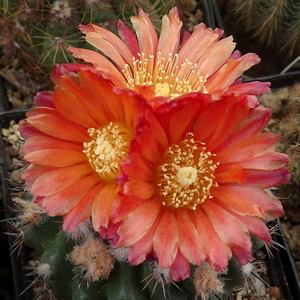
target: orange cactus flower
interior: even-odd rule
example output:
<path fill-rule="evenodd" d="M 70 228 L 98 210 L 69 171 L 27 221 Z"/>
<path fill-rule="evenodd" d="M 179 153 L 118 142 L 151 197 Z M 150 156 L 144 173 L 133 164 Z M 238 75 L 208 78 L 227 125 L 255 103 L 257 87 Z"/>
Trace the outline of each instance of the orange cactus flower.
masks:
<path fill-rule="evenodd" d="M 141 93 L 149 100 L 156 96 L 162 96 L 171 99 L 190 92 L 200 92 L 212 94 L 214 99 L 218 99 L 223 92 L 242 93 L 260 96 L 269 90 L 269 83 L 254 82 L 250 83 L 241 83 L 240 77 L 244 71 L 261 61 L 256 54 L 251 53 L 241 56 L 239 51 L 231 52 L 236 48 L 231 36 L 220 40 L 224 31 L 220 29 L 211 30 L 202 23 L 196 26 L 192 34 L 185 32 L 180 41 L 180 33 L 182 24 L 180 20 L 177 7 L 170 9 L 169 15 L 165 15 L 162 19 L 162 26 L 159 38 L 151 21 L 144 11 L 140 9 L 139 16 L 130 17 L 136 35 L 120 20 L 118 24 L 119 37 L 105 29 L 92 24 L 78 26 L 85 35 L 86 41 L 102 52 L 104 56 L 97 52 L 85 49 L 69 48 L 74 56 L 92 64 L 104 77 L 110 79 L 119 89 L 129 88 Z"/>
<path fill-rule="evenodd" d="M 27 113 L 27 121 L 21 128 L 21 133 L 26 141 L 23 149 L 25 154 L 24 159 L 30 163 L 22 176 L 26 181 L 25 185 L 35 197 L 35 202 L 39 203 L 47 212 L 49 216 L 65 215 L 63 229 L 69 231 L 74 230 L 79 223 L 92 217 L 93 225 L 96 231 L 106 227 L 109 221 L 109 216 L 113 203 L 117 197 L 118 187 L 116 177 L 119 171 L 119 163 L 127 153 L 134 131 L 138 114 L 141 109 L 142 101 L 139 95 L 131 91 L 116 91 L 114 86 L 100 75 L 92 72 L 90 67 L 79 65 L 68 64 L 54 67 L 52 78 L 56 85 L 53 93 L 47 92 L 38 93 L 35 99 L 37 107 L 31 111 Z"/>
<path fill-rule="evenodd" d="M 164 104 L 155 110 L 151 109 L 145 110 L 139 121 L 134 139 L 131 144 L 128 156 L 123 160 L 118 178 L 120 185 L 121 196 L 115 203 L 111 218 L 116 225 L 114 243 L 118 246 L 129 247 L 128 259 L 132 265 L 140 264 L 146 259 L 156 259 L 160 268 L 170 268 L 171 278 L 176 281 L 183 280 L 191 274 L 189 264 L 199 265 L 206 260 L 216 272 L 225 270 L 232 255 L 244 266 L 252 258 L 250 234 L 256 236 L 267 243 L 271 242 L 270 234 L 262 219 L 273 219 L 283 214 L 281 202 L 267 189 L 289 181 L 290 174 L 285 165 L 288 160 L 286 155 L 275 152 L 275 146 L 280 137 L 270 132 L 260 133 L 270 119 L 270 110 L 253 104 L 247 95 L 224 95 L 220 101 L 211 101 L 211 96 L 200 93 L 191 93 Z"/>

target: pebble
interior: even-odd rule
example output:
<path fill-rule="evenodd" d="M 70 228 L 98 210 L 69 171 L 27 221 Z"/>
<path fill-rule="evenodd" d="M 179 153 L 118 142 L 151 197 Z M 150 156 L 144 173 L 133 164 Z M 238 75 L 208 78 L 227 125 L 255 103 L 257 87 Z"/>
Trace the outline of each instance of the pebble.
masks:
<path fill-rule="evenodd" d="M 276 286 L 272 286 L 271 288 L 270 286 L 270 289 L 269 293 L 272 298 L 272 299 L 276 299 L 276 300 L 281 298 L 281 293 L 278 287 Z"/>

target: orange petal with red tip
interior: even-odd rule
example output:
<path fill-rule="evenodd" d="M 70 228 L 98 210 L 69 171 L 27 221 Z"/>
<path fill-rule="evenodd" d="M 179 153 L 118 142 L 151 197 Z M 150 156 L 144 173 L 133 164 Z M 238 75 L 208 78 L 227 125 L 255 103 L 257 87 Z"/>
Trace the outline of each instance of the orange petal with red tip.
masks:
<path fill-rule="evenodd" d="M 139 240 L 146 234 L 153 224 L 157 218 L 161 208 L 161 203 L 156 199 L 152 199 L 147 201 L 129 213 L 127 217 L 124 221 L 120 226 L 117 232 L 120 237 L 118 244 L 118 246 L 131 246 Z"/>
<path fill-rule="evenodd" d="M 123 188 L 123 192 L 128 195 L 131 195 L 140 197 L 142 199 L 147 199 L 151 198 L 154 194 L 155 193 L 155 189 L 153 183 L 145 182 L 146 181 L 136 180 L 132 179 L 124 184 Z"/>
<path fill-rule="evenodd" d="M 115 182 L 109 183 L 107 182 L 105 186 L 104 185 L 95 198 L 92 205 L 92 221 L 94 229 L 97 231 L 102 227 L 107 227 L 109 222 L 109 217 L 111 213 L 113 207 L 113 203 L 118 199 L 118 188 L 116 183 Z"/>
<path fill-rule="evenodd" d="M 121 168 L 126 176 L 130 179 L 139 179 L 145 181 L 149 181 L 153 180 L 153 170 L 151 169 L 151 165 L 141 158 L 141 156 L 136 153 L 132 153 L 127 156 L 121 164 Z M 120 181 L 122 182 L 122 180 L 120 177 Z"/>
<path fill-rule="evenodd" d="M 231 251 L 229 247 L 222 241 L 216 232 L 211 222 L 201 208 L 199 204 L 195 211 L 189 211 L 189 214 L 192 220 L 193 219 L 197 229 L 203 250 L 206 255 L 206 259 L 212 267 L 215 270 L 220 272 L 227 268 L 228 262 L 231 256 Z"/>
<path fill-rule="evenodd" d="M 175 213 L 174 209 L 170 207 L 163 207 L 163 213 L 159 223 L 154 234 L 153 241 L 153 249 L 155 253 L 158 258 L 160 268 L 167 268 L 171 266 L 175 259 L 179 244 L 179 233 L 178 224 Z"/>
<path fill-rule="evenodd" d="M 221 67 L 227 60 L 231 54 L 234 49 L 236 44 L 233 42 L 233 38 L 230 36 L 219 41 L 215 41 L 208 46 L 203 54 L 197 63 L 198 65 L 195 71 L 197 72 L 199 71 L 201 75 L 209 77 Z"/>
<path fill-rule="evenodd" d="M 45 92 L 38 92 L 34 98 L 34 101 L 37 107 L 42 107 L 55 108 L 53 101 L 53 92 L 49 92 L 43 91 Z"/>
<path fill-rule="evenodd" d="M 249 111 L 247 117 L 243 119 L 236 129 L 237 130 L 220 145 L 214 150 L 218 152 L 239 141 L 254 135 L 261 131 L 268 123 L 271 117 L 271 110 L 263 107 L 257 107 Z"/>
<path fill-rule="evenodd" d="M 178 250 L 176 256 L 176 257 L 173 263 L 170 267 L 170 277 L 175 281 L 180 281 L 184 280 L 189 277 L 190 273 L 190 265 L 188 260 L 181 254 L 180 250 Z"/>
<path fill-rule="evenodd" d="M 243 222 L 247 227 L 250 233 L 251 234 L 257 237 L 262 240 L 266 243 L 271 243 L 271 238 L 268 227 L 266 225 L 260 218 L 252 216 L 244 216 L 236 214 L 234 215 Z M 230 212 L 233 213 L 235 212 Z"/>
<path fill-rule="evenodd" d="M 288 168 L 283 168 L 279 169 L 270 171 L 260 170 L 251 170 L 244 184 L 245 186 L 249 186 L 258 187 L 265 189 L 274 187 L 286 183 L 290 180 L 291 176 L 291 174 Z"/>
<path fill-rule="evenodd" d="M 223 209 L 214 202 L 212 198 L 210 201 L 206 201 L 200 205 L 202 209 L 203 209 L 222 241 L 226 244 L 233 250 L 241 251 L 243 254 L 242 258 L 249 259 L 250 262 L 252 255 L 251 248 L 252 246 L 248 230 L 246 226 L 238 219 L 234 216 Z"/>
<path fill-rule="evenodd" d="M 44 197 L 42 201 L 42 207 L 46 210 L 48 215 L 53 216 L 60 215 L 64 215 L 77 205 L 81 200 L 88 192 L 91 189 L 99 182 L 99 178 L 98 174 L 92 174 L 78 180 L 74 183 L 68 186 L 63 190 L 53 195 Z"/>
<path fill-rule="evenodd" d="M 279 140 L 280 136 L 270 132 L 264 133 L 249 137 L 225 148 L 225 149 L 218 152 L 217 157 L 218 161 L 222 164 L 224 163 L 237 162 L 247 160 L 268 154 L 274 151 L 275 146 Z"/>
<path fill-rule="evenodd" d="M 27 119 L 27 122 L 32 125 L 37 129 L 53 137 L 54 137 L 69 141 L 79 142 L 88 141 L 88 135 L 85 128 L 79 125 L 72 123 L 68 120 L 64 119 L 63 117 L 59 117 L 54 115 L 44 114 L 46 115 L 41 115 L 33 116 Z"/>
<path fill-rule="evenodd" d="M 240 166 L 244 169 L 256 169 L 269 171 L 278 169 L 284 167 L 288 162 L 288 156 L 284 154 L 275 152 L 269 154 L 243 161 L 239 161 L 238 164 Z M 222 172 L 230 167 L 235 164 L 235 162 L 231 162 L 233 163 L 223 164 L 218 166 L 218 172 Z"/>
<path fill-rule="evenodd" d="M 139 47 L 138 42 L 135 35 L 131 29 L 127 26 L 124 23 L 124 22 L 119 19 L 118 22 L 118 33 L 119 35 L 126 45 L 130 50 L 136 59 L 138 59 L 138 53 L 141 53 Z"/>
<path fill-rule="evenodd" d="M 84 49 L 69 47 L 68 50 L 71 51 L 73 56 L 77 58 L 81 59 L 88 63 L 90 63 L 94 66 L 97 71 L 101 72 L 101 75 L 106 78 L 111 80 L 118 88 L 126 88 L 126 85 L 124 83 L 124 78 L 118 69 L 110 61 L 100 54 L 94 51 L 86 49 Z"/>
<path fill-rule="evenodd" d="M 129 62 L 126 61 L 117 50 L 115 46 L 108 41 L 103 38 L 102 35 L 96 32 L 87 32 L 85 38 L 87 42 L 102 52 L 107 56 L 112 59 L 117 66 L 121 69 L 124 68 L 124 65 Z M 131 58 L 134 57 L 132 53 Z M 114 36 L 117 38 L 115 35 Z"/>
<path fill-rule="evenodd" d="M 132 59 L 134 56 L 130 49 L 127 46 L 120 38 L 108 30 L 96 25 L 92 25 L 93 28 L 98 35 L 95 34 L 95 40 L 93 40 L 94 44 L 99 42 L 99 36 L 113 47 L 126 63 L 132 66 Z M 112 54 L 110 47 L 106 49 L 107 48 L 100 48 L 96 47 L 106 55 L 116 62 L 114 58 L 111 56 Z M 92 37 L 92 33 L 86 33 L 87 37 L 87 38 Z M 123 64 L 119 66 L 123 69 Z"/>
<path fill-rule="evenodd" d="M 154 233 L 158 224 L 159 224 L 162 212 L 160 212 L 155 221 L 151 227 L 143 237 L 129 248 L 128 259 L 131 265 L 137 265 L 144 262 L 146 260 L 146 256 L 152 251 L 152 242 Z"/>
<path fill-rule="evenodd" d="M 91 210 L 92 204 L 96 196 L 99 192 L 99 190 L 103 187 L 104 183 L 102 182 L 100 183 L 99 183 L 88 192 L 80 201 L 77 205 L 68 212 L 66 214 L 64 217 L 63 228 L 64 231 L 75 231 L 79 223 L 83 222 L 89 219 L 91 215 Z"/>
<path fill-rule="evenodd" d="M 34 151 L 48 149 L 57 149 L 75 151 L 80 151 L 84 150 L 82 144 L 78 144 L 72 143 L 66 141 L 60 140 L 54 138 L 43 136 L 31 136 L 33 137 L 27 139 L 26 142 L 22 148 L 23 152 L 26 154 Z"/>
<path fill-rule="evenodd" d="M 142 149 L 143 153 L 143 157 L 147 159 L 150 162 L 155 164 L 156 163 L 160 160 L 161 156 L 161 154 L 158 148 L 158 146 L 152 135 L 152 131 L 147 128 L 144 127 L 140 129 L 142 133 L 138 135 L 137 134 L 136 139 L 140 145 L 147 145 L 147 147 L 143 147 Z"/>
<path fill-rule="evenodd" d="M 228 197 L 236 198 L 236 201 L 245 201 L 243 200 L 249 201 L 256 205 L 260 206 L 263 211 L 265 215 L 264 219 L 274 219 L 285 213 L 283 211 L 281 202 L 272 194 L 260 188 L 255 187 L 239 186 L 227 186 L 225 187 L 219 186 L 220 190 L 222 190 L 223 198 L 226 192 Z"/>
<path fill-rule="evenodd" d="M 209 45 L 219 38 L 219 35 L 210 29 L 208 29 L 204 23 L 200 23 L 199 25 L 195 26 L 192 34 L 184 44 L 181 48 L 178 54 L 178 61 L 177 65 L 181 65 L 187 60 L 193 63 L 197 63 L 205 52 Z"/>
<path fill-rule="evenodd" d="M 205 85 L 207 89 L 208 93 L 222 89 L 228 87 L 239 77 L 243 74 L 243 72 L 247 70 L 260 62 L 260 58 L 256 54 L 248 53 L 237 59 L 230 59 L 215 73 L 208 79 Z"/>
<path fill-rule="evenodd" d="M 80 164 L 61 168 L 59 168 L 41 175 L 35 182 L 32 187 L 31 190 L 32 195 L 37 196 L 50 196 L 59 192 L 78 181 L 80 179 L 92 172 L 94 172 L 89 163 Z"/>
<path fill-rule="evenodd" d="M 132 196 L 122 195 L 121 198 L 117 199 L 114 206 L 114 209 L 111 215 L 111 218 L 115 224 L 125 219 L 130 212 L 135 210 L 138 207 L 146 202 L 146 201 L 134 196 Z"/>
<path fill-rule="evenodd" d="M 195 224 L 191 221 L 190 217 L 187 212 L 187 209 L 184 208 L 176 210 L 176 215 L 178 224 L 179 236 L 179 249 L 182 254 L 187 260 L 189 262 L 196 265 L 200 265 L 205 259 L 205 255 L 202 248 L 197 229 L 196 230 Z"/>
<path fill-rule="evenodd" d="M 239 214 L 257 216 L 261 217 L 265 217 L 265 215 L 262 207 L 258 204 L 254 203 L 246 198 L 238 197 L 234 195 L 231 194 L 228 190 L 227 186 L 224 186 L 220 185 L 217 187 L 212 187 L 211 189 L 211 193 L 212 195 L 226 206 L 227 206 L 232 210 Z"/>
<path fill-rule="evenodd" d="M 34 164 L 60 167 L 64 167 L 69 166 L 87 161 L 87 156 L 82 152 L 69 150 L 53 149 L 43 149 L 45 150 L 40 150 L 31 152 L 25 155 L 24 159 L 29 162 Z"/>
<path fill-rule="evenodd" d="M 33 184 L 36 180 L 37 178 L 46 173 L 58 169 L 57 167 L 50 166 L 46 166 L 34 165 L 30 164 L 22 174 L 22 179 L 26 180 L 24 186 L 27 188 L 31 188 Z"/>
<path fill-rule="evenodd" d="M 84 104 L 73 94 L 73 90 L 79 89 L 79 87 L 75 86 L 72 88 L 66 88 L 63 86 L 61 87 L 56 87 L 54 95 L 54 101 L 57 111 L 65 117 L 73 122 L 83 126 L 87 128 L 97 128 L 98 124 L 92 117 L 87 110 Z"/>

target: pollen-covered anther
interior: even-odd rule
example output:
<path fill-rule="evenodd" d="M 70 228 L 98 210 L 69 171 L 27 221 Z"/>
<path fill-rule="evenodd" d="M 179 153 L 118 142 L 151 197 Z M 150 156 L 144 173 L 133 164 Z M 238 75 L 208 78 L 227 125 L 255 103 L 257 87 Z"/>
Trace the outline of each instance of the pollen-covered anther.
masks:
<path fill-rule="evenodd" d="M 91 165 L 98 174 L 104 179 L 110 180 L 114 180 L 119 172 L 119 164 L 127 153 L 129 148 L 129 145 L 133 135 L 132 131 L 128 128 L 122 124 L 114 122 L 110 122 L 109 124 L 99 129 L 91 128 L 87 129 L 92 141 L 83 143 L 84 148 L 83 152 L 86 154 Z"/>
<path fill-rule="evenodd" d="M 127 63 L 125 66 L 123 70 L 122 70 L 126 81 L 125 82 L 129 88 L 134 90 L 136 86 L 145 86 L 154 85 L 154 91 L 156 96 L 161 96 L 174 98 L 187 93 L 194 92 L 199 92 L 208 93 L 204 85 L 207 79 L 207 75 L 201 75 L 198 69 L 198 65 L 187 60 L 179 66 L 178 61 L 178 54 L 169 54 L 168 57 L 164 57 L 159 51 L 156 56 L 150 54 L 147 58 L 144 53 L 139 54 L 139 59 L 133 58 L 133 65 L 132 69 Z"/>
<path fill-rule="evenodd" d="M 157 187 L 158 193 L 163 205 L 170 205 L 176 208 L 181 207 L 186 207 L 195 210 L 198 204 L 204 202 L 207 198 L 211 198 L 210 189 L 213 186 L 217 186 L 217 182 L 215 180 L 214 172 L 219 164 L 213 159 L 216 155 L 208 151 L 207 150 L 204 143 L 194 141 L 192 133 L 191 133 L 178 145 L 173 145 L 166 150 L 164 158 L 164 163 L 158 167 L 158 174 Z"/>

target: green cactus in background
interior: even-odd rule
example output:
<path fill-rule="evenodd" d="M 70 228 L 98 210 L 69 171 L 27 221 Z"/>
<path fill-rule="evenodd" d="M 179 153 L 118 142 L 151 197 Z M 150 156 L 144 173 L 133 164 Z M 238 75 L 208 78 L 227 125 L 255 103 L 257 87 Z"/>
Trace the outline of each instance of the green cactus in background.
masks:
<path fill-rule="evenodd" d="M 277 147 L 278 151 L 289 154 L 289 163 L 288 165 L 292 175 L 291 180 L 289 185 L 284 185 L 280 187 L 280 193 L 284 195 L 289 195 L 288 199 L 281 199 L 285 205 L 285 208 L 292 207 L 299 207 L 300 203 L 299 198 L 300 170 L 300 143 L 299 145 L 300 138 L 300 84 L 296 82 L 293 86 L 280 89 L 276 91 L 273 91 L 261 97 L 262 104 L 268 107 L 272 105 L 273 112 L 274 116 L 268 127 L 270 131 L 280 134 L 282 138 Z M 275 105 L 278 107 L 276 111 Z"/>
<path fill-rule="evenodd" d="M 88 47 L 78 29 L 78 25 L 92 23 L 100 25 L 115 31 L 118 18 L 121 19 L 130 26 L 130 16 L 137 14 L 138 7 L 144 9 L 155 24 L 158 30 L 160 27 L 161 17 L 166 14 L 175 4 L 175 0 L 162 1 L 160 0 L 133 0 L 129 1 L 111 0 L 100 1 L 98 0 L 88 0 L 84 1 L 80 0 L 73 1 L 61 0 L 15 0 L 11 1 L 5 0 L 0 0 L 0 24 L 2 28 L 0 34 L 5 42 L 5 46 L 4 53 L 6 57 L 2 60 L 14 59 L 17 58 L 22 66 L 31 71 L 47 75 L 54 63 L 71 62 L 75 61 L 67 49 L 69 46 L 76 47 Z"/>
<path fill-rule="evenodd" d="M 279 50 L 286 59 L 297 57 L 300 53 L 300 2 L 290 0 L 286 1 L 278 0 L 252 0 L 248 1 L 240 0 L 229 0 L 229 9 L 234 12 L 237 17 L 238 15 L 237 24 L 243 25 L 247 32 L 251 32 L 253 36 L 261 45 L 275 47 Z"/>
<path fill-rule="evenodd" d="M 40 256 L 35 266 L 28 268 L 32 271 L 28 275 L 33 279 L 28 288 L 33 287 L 36 300 L 45 295 L 47 299 L 82 300 L 88 299 L 119 300 L 144 300 L 151 299 L 156 300 L 171 299 L 175 300 L 204 299 L 215 300 L 219 299 L 223 300 L 227 299 L 233 291 L 241 289 L 249 275 L 244 269 L 233 257 L 230 261 L 228 270 L 224 273 L 218 273 L 211 269 L 210 265 L 205 262 L 199 267 L 192 267 L 192 277 L 180 282 L 175 282 L 171 280 L 168 269 L 158 268 L 156 262 L 145 262 L 137 266 L 130 266 L 126 260 L 127 248 L 116 248 L 107 241 L 100 239 L 98 234 L 93 230 L 90 221 L 82 223 L 75 232 L 65 233 L 60 230 L 62 221 L 62 217 L 49 217 L 39 205 L 32 202 L 32 198 L 28 193 L 22 196 L 14 199 L 18 213 L 17 220 L 14 224 L 14 228 L 17 228 L 18 236 L 16 245 L 24 244 L 39 252 Z M 252 238 L 254 252 L 265 244 L 257 238 Z"/>

